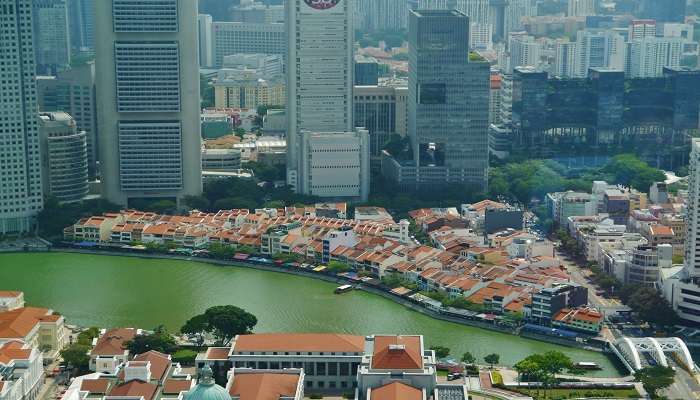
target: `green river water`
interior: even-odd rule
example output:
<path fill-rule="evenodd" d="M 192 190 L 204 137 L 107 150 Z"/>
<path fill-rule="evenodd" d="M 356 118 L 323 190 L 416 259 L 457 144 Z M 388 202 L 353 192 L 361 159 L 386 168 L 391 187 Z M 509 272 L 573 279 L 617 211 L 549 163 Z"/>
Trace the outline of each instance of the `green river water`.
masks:
<path fill-rule="evenodd" d="M 68 323 L 82 326 L 154 328 L 161 323 L 176 332 L 186 319 L 214 305 L 232 304 L 243 308 L 259 317 L 255 332 L 334 332 L 358 334 L 382 333 L 393 334 L 424 334 L 427 344 L 447 346 L 457 358 L 465 351 L 470 351 L 479 359 L 492 352 L 501 354 L 501 363 L 510 365 L 533 353 L 554 350 L 563 351 L 575 361 L 594 361 L 605 369 L 594 374 L 601 376 L 618 376 L 619 372 L 604 354 L 555 345 L 433 319 L 381 297 L 357 290 L 339 296 L 332 293 L 336 285 L 318 280 L 281 273 L 263 271 L 240 267 L 223 267 L 200 262 L 163 259 L 150 259 L 51 252 L 47 253 L 0 254 L 0 290 L 23 290 L 28 304 L 53 308 L 66 316 Z"/>

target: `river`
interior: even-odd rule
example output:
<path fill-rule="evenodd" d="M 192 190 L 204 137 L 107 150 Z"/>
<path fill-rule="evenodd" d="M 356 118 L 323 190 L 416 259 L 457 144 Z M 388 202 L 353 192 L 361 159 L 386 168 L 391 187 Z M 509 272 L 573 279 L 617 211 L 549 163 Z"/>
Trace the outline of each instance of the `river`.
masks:
<path fill-rule="evenodd" d="M 356 290 L 339 296 L 333 294 L 334 284 L 310 278 L 238 267 L 223 267 L 200 262 L 51 252 L 0 254 L 0 290 L 22 290 L 28 304 L 52 308 L 66 316 L 68 323 L 85 326 L 153 328 L 162 324 L 174 332 L 190 317 L 214 305 L 232 304 L 243 308 L 259 317 L 255 332 L 333 332 L 359 334 L 383 333 L 388 334 L 424 334 L 428 345 L 448 346 L 457 359 L 464 351 L 470 351 L 479 359 L 492 352 L 500 354 L 502 363 L 510 365 L 533 353 L 554 350 L 563 351 L 575 361 L 594 361 L 605 369 L 594 374 L 600 376 L 620 376 L 612 362 L 603 354 L 561 346 L 437 320 L 413 311 L 382 297 Z"/>

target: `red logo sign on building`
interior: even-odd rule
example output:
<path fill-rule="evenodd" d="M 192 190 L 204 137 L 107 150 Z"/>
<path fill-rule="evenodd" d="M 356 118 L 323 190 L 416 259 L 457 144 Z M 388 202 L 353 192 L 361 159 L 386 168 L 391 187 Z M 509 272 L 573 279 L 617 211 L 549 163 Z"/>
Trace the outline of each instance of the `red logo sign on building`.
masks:
<path fill-rule="evenodd" d="M 305 3 L 309 6 L 315 9 L 320 10 L 324 10 L 329 9 L 337 5 L 340 1 L 341 0 L 304 0 Z"/>

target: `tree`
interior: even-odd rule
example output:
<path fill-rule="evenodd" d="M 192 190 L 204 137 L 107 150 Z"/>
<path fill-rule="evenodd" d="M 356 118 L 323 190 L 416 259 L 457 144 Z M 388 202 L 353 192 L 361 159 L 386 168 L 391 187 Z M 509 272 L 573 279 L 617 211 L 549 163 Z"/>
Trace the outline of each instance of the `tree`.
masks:
<path fill-rule="evenodd" d="M 443 359 L 447 357 L 450 353 L 450 349 L 446 347 L 442 346 L 436 346 L 438 345 L 434 346 L 431 346 L 430 349 L 434 351 L 437 358 L 438 359 Z"/>
<path fill-rule="evenodd" d="M 178 347 L 174 337 L 168 333 L 166 329 L 162 326 L 158 326 L 152 334 L 144 334 L 135 336 L 132 340 L 128 341 L 125 345 L 132 354 L 141 354 L 150 351 L 157 351 L 166 354 L 170 354 L 176 351 Z"/>
<path fill-rule="evenodd" d="M 209 201 L 206 197 L 202 196 L 187 195 L 183 197 L 182 202 L 183 204 L 191 209 L 196 209 L 201 211 L 205 211 L 209 210 L 209 205 L 210 205 Z"/>
<path fill-rule="evenodd" d="M 96 327 L 91 327 L 79 333 L 77 337 L 77 343 L 85 345 L 91 345 L 94 338 L 97 338 L 100 334 L 100 328 Z"/>
<path fill-rule="evenodd" d="M 650 366 L 652 367 L 647 367 L 640 370 L 635 373 L 635 379 L 643 384 L 644 389 L 649 393 L 652 398 L 658 398 L 658 391 L 667 388 L 674 383 L 675 372 L 672 368 L 660 366 Z"/>
<path fill-rule="evenodd" d="M 77 371 L 78 374 L 85 372 L 89 369 L 89 364 L 90 358 L 88 354 L 91 348 L 89 345 L 78 343 L 74 343 L 60 352 L 61 358 L 70 366 Z"/>
<path fill-rule="evenodd" d="M 468 365 L 472 365 L 473 364 L 476 362 L 476 358 L 468 351 L 462 355 L 461 360 L 464 363 Z"/>
<path fill-rule="evenodd" d="M 188 320 L 183 326 L 180 330 L 181 333 L 195 337 L 197 347 L 202 347 L 205 341 L 205 337 L 207 330 L 208 324 L 205 315 L 201 314 L 193 317 Z"/>
<path fill-rule="evenodd" d="M 539 364 L 534 360 L 529 357 L 520 361 L 514 365 L 514 369 L 518 372 L 518 381 L 524 380 L 529 380 L 536 377 L 540 370 Z"/>
<path fill-rule="evenodd" d="M 346 263 L 341 262 L 337 261 L 330 261 L 328 264 L 328 269 L 329 271 L 337 274 L 337 273 L 341 273 L 346 272 L 351 270 L 351 267 Z"/>
<path fill-rule="evenodd" d="M 499 355 L 495 353 L 492 353 L 485 356 L 484 359 L 485 362 L 490 365 L 490 367 L 492 370 L 494 365 L 499 363 L 500 359 L 500 355 Z"/>
<path fill-rule="evenodd" d="M 236 335 L 250 333 L 258 321 L 255 316 L 240 308 L 232 305 L 210 307 L 202 314 L 193 317 L 180 329 L 183 333 L 186 331 L 203 335 L 207 333 L 212 334 L 220 345 L 227 346 Z"/>
<path fill-rule="evenodd" d="M 628 298 L 627 305 L 635 311 L 642 320 L 662 326 L 672 326 L 676 324 L 678 320 L 678 316 L 666 299 L 661 296 L 656 290 L 650 287 L 642 286 L 636 289 Z"/>

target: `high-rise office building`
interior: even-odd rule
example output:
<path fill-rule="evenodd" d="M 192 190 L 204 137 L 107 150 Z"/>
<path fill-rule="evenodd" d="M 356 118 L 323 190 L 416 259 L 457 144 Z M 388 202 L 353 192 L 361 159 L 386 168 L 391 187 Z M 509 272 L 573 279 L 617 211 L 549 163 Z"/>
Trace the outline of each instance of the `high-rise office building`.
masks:
<path fill-rule="evenodd" d="M 45 112 L 63 111 L 71 115 L 77 126 L 78 131 L 85 131 L 86 136 L 89 172 L 92 177 L 97 176 L 98 148 L 97 117 L 95 89 L 96 84 L 95 77 L 95 65 L 93 61 L 59 72 L 56 76 L 43 76 L 37 78 L 37 87 L 39 110 Z"/>
<path fill-rule="evenodd" d="M 526 34 L 524 31 L 519 33 L 512 33 L 509 37 L 509 41 L 510 61 L 508 67 L 508 71 L 510 74 L 515 67 L 526 66 L 538 67 L 540 63 L 540 59 L 541 47 L 540 43 L 536 42 L 534 37 Z"/>
<path fill-rule="evenodd" d="M 409 5 L 406 0 L 355 0 L 354 23 L 356 29 L 364 31 L 397 31 L 406 29 Z"/>
<path fill-rule="evenodd" d="M 88 176 L 88 166 L 86 136 L 85 131 L 78 130 L 76 123 L 70 115 L 64 112 L 51 112 L 39 114 L 39 126 L 42 161 L 43 187 L 44 194 L 54 196 L 58 201 L 67 203 L 80 201 L 89 193 Z"/>
<path fill-rule="evenodd" d="M 212 15 L 200 14 L 198 17 L 198 35 L 199 57 L 199 63 L 200 67 L 211 67 L 214 65 L 213 60 Z"/>
<path fill-rule="evenodd" d="M 469 21 L 465 15 L 455 10 L 414 10 L 409 13 L 409 108 L 408 133 L 411 143 L 415 173 L 414 185 L 444 185 L 454 183 L 466 184 L 485 189 L 487 185 L 488 159 L 488 137 L 490 82 L 490 68 L 488 63 L 469 60 L 479 57 L 469 54 Z"/>
<path fill-rule="evenodd" d="M 284 55 L 286 51 L 285 23 L 254 23 L 232 22 L 212 22 L 212 28 L 213 51 L 214 57 L 214 67 L 219 68 L 223 65 L 223 57 L 242 53 L 257 54 L 273 54 Z"/>
<path fill-rule="evenodd" d="M 0 187 L 0 234 L 29 232 L 33 228 L 36 214 L 42 209 L 42 191 L 39 140 L 38 133 L 37 108 L 32 22 L 32 0 L 0 0 L 0 36 L 2 40 L 2 51 L 0 51 L 0 96 L 2 103 L 0 110 L 0 139 L 0 175 L 2 183 Z"/>
<path fill-rule="evenodd" d="M 117 204 L 128 204 L 131 199 L 178 199 L 187 195 L 201 194 L 201 156 L 199 86 L 197 15 L 197 3 L 189 0 L 152 0 L 148 2 L 127 0 L 98 1 L 96 11 L 96 40 L 97 101 L 100 138 L 100 157 L 103 197 Z"/>
<path fill-rule="evenodd" d="M 287 108 L 287 181 L 298 193 L 311 194 L 326 197 L 357 197 L 364 198 L 368 196 L 369 145 L 366 131 L 354 132 L 353 109 L 353 36 L 352 14 L 354 9 L 352 0 L 292 0 L 287 2 L 288 67 Z M 333 153 L 339 162 L 326 163 L 334 158 Z M 333 139 L 337 140 L 339 145 L 332 144 Z"/>
<path fill-rule="evenodd" d="M 54 73 L 70 66 L 70 51 L 71 47 L 70 43 L 68 27 L 68 11 L 66 0 L 33 0 L 33 13 L 34 43 L 36 62 L 36 68 L 39 73 Z"/>
<path fill-rule="evenodd" d="M 568 9 L 567 16 L 591 16 L 596 14 L 596 0 L 568 0 Z"/>
<path fill-rule="evenodd" d="M 67 4 L 68 8 L 69 20 L 68 19 L 71 46 L 75 50 L 82 52 L 90 52 L 94 51 L 94 28 L 95 6 L 96 0 L 68 0 Z"/>
<path fill-rule="evenodd" d="M 607 68 L 619 70 L 624 70 L 625 54 L 625 43 L 623 37 L 614 31 L 597 29 L 588 29 L 577 32 L 576 52 L 574 72 L 574 77 L 584 77 L 588 76 L 588 71 L 592 68 Z"/>
<path fill-rule="evenodd" d="M 505 4 L 504 14 L 503 37 L 507 38 L 510 32 L 523 30 L 522 18 L 537 15 L 537 8 L 535 0 L 510 0 Z"/>

